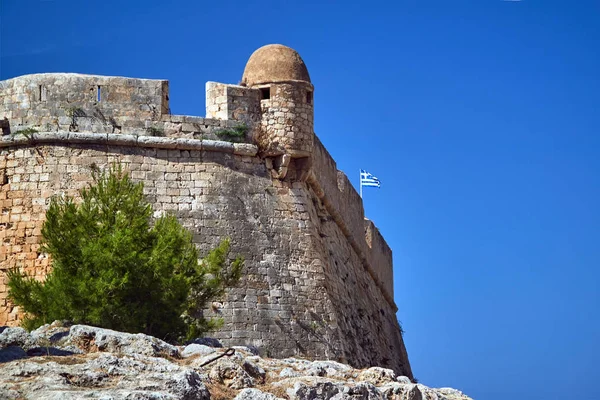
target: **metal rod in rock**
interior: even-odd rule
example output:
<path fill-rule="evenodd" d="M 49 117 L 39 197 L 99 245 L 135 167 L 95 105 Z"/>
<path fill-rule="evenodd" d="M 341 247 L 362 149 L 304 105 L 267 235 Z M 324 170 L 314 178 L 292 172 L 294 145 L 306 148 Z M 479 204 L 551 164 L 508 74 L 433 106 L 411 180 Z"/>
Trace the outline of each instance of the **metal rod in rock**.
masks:
<path fill-rule="evenodd" d="M 225 356 L 229 357 L 235 354 L 235 349 L 233 348 L 228 348 L 225 352 L 201 364 L 199 367 L 203 367 Z"/>

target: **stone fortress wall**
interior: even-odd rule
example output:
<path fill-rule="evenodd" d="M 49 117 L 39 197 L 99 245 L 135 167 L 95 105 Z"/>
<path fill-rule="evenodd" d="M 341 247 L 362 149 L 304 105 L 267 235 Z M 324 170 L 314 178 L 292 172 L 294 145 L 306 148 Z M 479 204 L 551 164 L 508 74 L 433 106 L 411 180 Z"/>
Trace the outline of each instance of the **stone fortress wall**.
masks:
<path fill-rule="evenodd" d="M 49 268 L 49 260 L 40 250 L 40 231 L 50 196 L 62 193 L 73 195 L 91 182 L 91 169 L 119 161 L 135 179 L 145 183 L 145 192 L 157 213 L 172 212 L 194 233 L 194 240 L 204 252 L 226 236 L 231 236 L 233 251 L 246 257 L 244 280 L 206 313 L 224 318 L 225 328 L 214 334 L 226 344 L 248 343 L 273 356 L 305 355 L 310 357 L 338 359 L 360 367 L 374 365 L 387 366 L 412 378 L 410 367 L 395 312 L 391 250 L 373 223 L 365 218 L 361 198 L 313 132 L 313 87 L 304 64 L 295 51 L 277 44 L 261 48 L 250 57 L 241 86 L 207 82 L 206 118 L 170 115 L 167 81 L 65 74 L 35 74 L 0 82 L 0 117 L 4 131 L 10 130 L 12 134 L 0 137 L 0 270 L 18 267 L 42 280 Z M 8 301 L 4 275 L 0 279 L 0 324 L 16 324 L 20 317 L 19 310 Z M 242 126 L 247 130 L 241 144 L 221 140 L 223 133 Z"/>

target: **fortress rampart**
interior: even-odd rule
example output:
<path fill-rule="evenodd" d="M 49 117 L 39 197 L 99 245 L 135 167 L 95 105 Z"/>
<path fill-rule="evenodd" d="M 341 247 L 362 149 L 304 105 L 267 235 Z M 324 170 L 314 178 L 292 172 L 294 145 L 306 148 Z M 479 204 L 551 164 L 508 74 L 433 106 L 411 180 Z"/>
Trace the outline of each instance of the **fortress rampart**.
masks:
<path fill-rule="evenodd" d="M 261 47 L 249 60 L 241 86 L 207 82 L 206 118 L 170 115 L 168 81 L 65 74 L 40 74 L 24 76 L 0 82 L 0 117 L 4 134 L 0 141 L 0 269 L 18 267 L 42 280 L 51 265 L 46 255 L 40 251 L 40 231 L 50 197 L 62 193 L 73 195 L 91 182 L 91 169 L 120 161 L 134 179 L 145 183 L 145 192 L 157 213 L 172 212 L 194 233 L 194 240 L 203 252 L 230 235 L 234 252 L 246 256 L 244 280 L 205 312 L 223 317 L 226 326 L 214 335 L 227 344 L 245 342 L 272 356 L 300 355 L 337 359 L 358 366 L 383 365 L 412 377 L 395 312 L 391 250 L 373 223 L 365 219 L 361 198 L 313 132 L 313 87 L 304 64 L 295 51 L 278 45 Z M 0 277 L 0 324 L 17 324 L 20 311 L 8 301 L 5 276 Z"/>

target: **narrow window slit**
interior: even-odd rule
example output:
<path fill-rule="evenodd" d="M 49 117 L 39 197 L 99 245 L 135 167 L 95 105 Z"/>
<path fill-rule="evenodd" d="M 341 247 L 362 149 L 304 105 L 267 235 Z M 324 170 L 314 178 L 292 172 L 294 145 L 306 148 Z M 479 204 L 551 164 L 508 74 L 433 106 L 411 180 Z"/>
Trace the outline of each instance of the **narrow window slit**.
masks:
<path fill-rule="evenodd" d="M 306 94 L 306 103 L 308 104 L 312 104 L 313 96 L 313 92 L 311 91 L 307 91 Z"/>
<path fill-rule="evenodd" d="M 46 101 L 46 96 L 47 92 L 45 87 L 43 85 L 39 85 L 39 89 L 38 98 L 39 101 Z"/>
<path fill-rule="evenodd" d="M 270 99 L 271 96 L 270 87 L 265 87 L 267 88 L 262 88 L 260 89 L 261 93 L 261 99 L 263 100 Z"/>
<path fill-rule="evenodd" d="M 101 102 L 101 86 L 98 85 L 97 88 L 97 102 Z"/>

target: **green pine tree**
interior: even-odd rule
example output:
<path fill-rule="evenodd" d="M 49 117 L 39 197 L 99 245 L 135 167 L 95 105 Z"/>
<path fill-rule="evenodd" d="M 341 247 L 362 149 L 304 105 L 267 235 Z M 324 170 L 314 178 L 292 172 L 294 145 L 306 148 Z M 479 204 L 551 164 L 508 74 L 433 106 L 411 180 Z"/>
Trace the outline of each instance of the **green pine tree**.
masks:
<path fill-rule="evenodd" d="M 192 235 L 170 214 L 152 221 L 152 207 L 143 197 L 143 183 L 134 183 L 119 166 L 113 166 L 107 173 L 93 172 L 94 185 L 80 191 L 81 203 L 69 197 L 52 197 L 42 230 L 42 249 L 51 256 L 52 270 L 43 283 L 25 276 L 16 269 L 8 272 L 9 297 L 26 312 L 23 326 L 29 329 L 57 320 L 66 320 L 129 332 L 141 332 L 168 340 L 177 340 L 196 337 L 219 325 L 219 320 L 206 320 L 199 311 L 210 301 L 224 293 L 225 288 L 239 281 L 244 260 L 239 256 L 228 265 L 229 240 L 225 239 L 202 260 L 198 261 L 198 252 L 192 241 Z"/>

